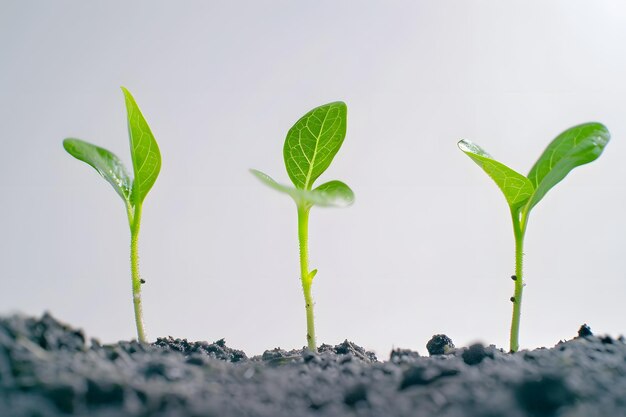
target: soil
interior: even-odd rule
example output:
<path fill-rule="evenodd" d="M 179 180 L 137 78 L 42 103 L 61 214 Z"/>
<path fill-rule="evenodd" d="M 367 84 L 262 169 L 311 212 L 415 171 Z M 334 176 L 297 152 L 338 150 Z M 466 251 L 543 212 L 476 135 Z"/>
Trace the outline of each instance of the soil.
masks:
<path fill-rule="evenodd" d="M 86 342 L 82 332 L 63 324 L 47 314 L 40 318 L 17 316 L 0 318 L 0 417 L 55 417 L 78 416 L 101 417 L 149 416 L 234 417 L 325 417 L 344 416 L 393 417 L 397 416 L 486 417 L 558 416 L 563 417 L 626 416 L 626 344 L 623 338 L 595 337 L 588 327 L 581 327 L 579 336 L 552 347 L 510 354 L 491 346 L 475 345 L 457 349 L 446 335 L 436 335 L 429 343 L 430 356 L 422 356 L 411 350 L 393 350 L 387 361 L 380 361 L 371 353 L 348 341 L 336 346 L 322 345 L 317 354 L 305 349 L 288 352 L 277 348 L 251 358 L 241 351 L 229 348 L 223 340 L 212 343 L 162 338 L 152 345 L 129 341 L 103 346 L 95 340 Z"/>

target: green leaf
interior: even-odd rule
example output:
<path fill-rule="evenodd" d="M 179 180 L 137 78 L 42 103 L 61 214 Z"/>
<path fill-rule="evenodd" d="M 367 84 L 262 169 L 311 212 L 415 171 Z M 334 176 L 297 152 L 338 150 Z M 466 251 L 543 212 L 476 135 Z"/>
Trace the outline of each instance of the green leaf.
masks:
<path fill-rule="evenodd" d="M 319 206 L 323 206 L 346 207 L 350 205 L 354 202 L 354 192 L 344 183 L 338 180 L 334 180 L 325 183 L 319 186 L 312 191 L 315 197 L 310 200 L 315 203 L 314 204 Z"/>
<path fill-rule="evenodd" d="M 110 151 L 79 139 L 71 138 L 63 140 L 63 147 L 69 154 L 93 167 L 98 173 L 112 185 L 115 190 L 125 201 L 130 202 L 132 185 L 132 181 L 120 159 Z"/>
<path fill-rule="evenodd" d="M 490 155 L 477 145 L 467 140 L 461 140 L 458 144 L 459 148 L 480 166 L 496 183 L 503 193 L 508 203 L 511 208 L 518 208 L 527 202 L 534 192 L 534 188 L 529 179 L 499 162 L 493 159 Z"/>
<path fill-rule="evenodd" d="M 278 183 L 266 174 L 257 170 L 251 169 L 250 172 L 266 185 L 278 191 L 289 195 L 295 200 L 297 204 L 307 204 L 325 207 L 346 207 L 353 203 L 354 199 L 354 195 L 351 189 L 345 183 L 338 181 L 332 181 L 322 184 L 314 190 L 304 190 L 288 186 Z"/>
<path fill-rule="evenodd" d="M 296 122 L 294 126 L 290 129 L 285 140 L 283 152 L 286 169 L 293 184 L 299 189 L 310 190 L 314 182 L 328 167 L 341 146 L 345 137 L 347 124 L 347 108 L 344 102 L 333 102 L 313 109 Z"/>
<path fill-rule="evenodd" d="M 586 123 L 571 128 L 563 132 L 553 140 L 540 157 L 530 171 L 528 177 L 536 189 L 530 203 L 529 208 L 533 207 L 544 197 L 546 193 L 566 176 L 575 167 L 592 162 L 600 156 L 610 139 L 610 134 L 606 127 L 599 123 Z"/>
<path fill-rule="evenodd" d="M 161 165 L 161 158 L 160 151 L 148 124 L 142 114 L 134 99 L 128 90 L 122 87 L 125 98 L 127 113 L 131 152 L 134 172 L 134 180 L 132 194 L 132 198 L 133 204 L 141 204 L 152 187 L 158 176 Z"/>
<path fill-rule="evenodd" d="M 291 196 L 295 199 L 297 199 L 297 196 L 301 190 L 297 190 L 291 187 L 278 183 L 266 174 L 260 171 L 254 169 L 250 169 L 250 172 L 262 182 L 266 185 L 280 192 L 285 193 Z"/>

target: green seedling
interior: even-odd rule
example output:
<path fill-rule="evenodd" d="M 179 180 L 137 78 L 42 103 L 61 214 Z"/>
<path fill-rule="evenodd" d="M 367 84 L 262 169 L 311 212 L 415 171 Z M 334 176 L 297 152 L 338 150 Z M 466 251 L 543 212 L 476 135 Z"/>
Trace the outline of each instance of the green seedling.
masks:
<path fill-rule="evenodd" d="M 138 106 L 129 91 L 122 87 L 126 105 L 134 178 L 130 177 L 126 169 L 118 157 L 109 151 L 79 139 L 70 138 L 63 140 L 63 146 L 68 153 L 91 166 L 106 180 L 110 183 L 124 202 L 126 207 L 131 237 L 130 251 L 132 288 L 133 302 L 138 339 L 142 342 L 146 341 L 144 328 L 141 295 L 141 286 L 145 281 L 140 278 L 138 259 L 138 241 L 143 201 L 155 182 L 161 168 L 161 158 L 158 146 L 151 131 Z"/>
<path fill-rule="evenodd" d="M 513 312 L 510 336 L 510 350 L 515 353 L 519 348 L 519 334 L 522 294 L 524 286 L 522 264 L 524 238 L 530 213 L 534 206 L 545 196 L 547 192 L 559 182 L 575 167 L 591 162 L 598 158 L 610 139 L 610 135 L 606 127 L 598 123 L 586 123 L 571 128 L 563 132 L 552 141 L 531 169 L 527 177 L 495 160 L 479 146 L 466 140 L 460 140 L 458 147 L 480 166 L 496 183 L 503 193 L 510 208 L 515 239 L 515 273 L 512 277 L 515 283 L 514 295 L 510 298 L 513 303 Z"/>
<path fill-rule="evenodd" d="M 250 171 L 266 185 L 276 190 L 289 195 L 296 202 L 298 217 L 298 228 L 301 280 L 305 301 L 307 325 L 307 342 L 309 349 L 316 350 L 313 302 L 311 294 L 311 284 L 318 270 L 309 270 L 308 261 L 308 225 L 310 209 L 314 206 L 331 207 L 346 207 L 353 203 L 354 195 L 351 189 L 341 181 L 330 181 L 313 188 L 314 181 L 328 168 L 343 142 L 346 134 L 347 108 L 344 102 L 334 102 L 315 108 L 306 114 L 289 130 L 284 144 L 283 153 L 286 170 L 295 187 L 279 184 L 267 175 L 257 170 Z"/>

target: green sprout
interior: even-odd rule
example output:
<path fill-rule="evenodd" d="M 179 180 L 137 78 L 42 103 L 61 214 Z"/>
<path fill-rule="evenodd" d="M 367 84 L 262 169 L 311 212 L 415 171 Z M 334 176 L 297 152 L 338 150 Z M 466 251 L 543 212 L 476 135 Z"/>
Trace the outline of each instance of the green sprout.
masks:
<path fill-rule="evenodd" d="M 351 189 L 344 183 L 336 180 L 324 183 L 313 189 L 313 183 L 329 166 L 342 144 L 346 134 L 347 108 L 344 102 L 334 102 L 315 108 L 306 114 L 289 130 L 284 144 L 283 155 L 287 172 L 295 188 L 277 183 L 267 175 L 257 170 L 250 170 L 256 177 L 268 186 L 292 197 L 296 204 L 298 216 L 298 233 L 300 252 L 301 281 L 305 300 L 307 327 L 307 343 L 309 349 L 316 350 L 313 302 L 311 294 L 311 284 L 318 270 L 309 270 L 308 261 L 308 224 L 310 209 L 314 206 L 333 207 L 346 207 L 353 203 L 354 195 Z"/>
<path fill-rule="evenodd" d="M 510 208 L 515 239 L 515 275 L 511 276 L 515 283 L 514 296 L 510 298 L 513 303 L 513 312 L 510 336 L 510 352 L 516 352 L 519 348 L 519 333 L 522 295 L 524 284 L 522 267 L 523 243 L 530 211 L 545 195 L 553 187 L 558 183 L 575 167 L 591 162 L 599 157 L 610 139 L 610 135 L 606 127 L 598 123 L 586 123 L 568 129 L 555 138 L 546 149 L 531 169 L 527 177 L 494 160 L 490 155 L 477 145 L 462 139 L 458 144 L 459 148 L 480 166 L 496 183 L 503 193 Z"/>
<path fill-rule="evenodd" d="M 146 282 L 140 278 L 138 259 L 138 241 L 143 201 L 156 180 L 161 166 L 161 158 L 158 146 L 151 131 L 138 106 L 129 91 L 122 87 L 126 104 L 131 154 L 133 166 L 134 178 L 130 177 L 126 169 L 118 157 L 109 151 L 79 139 L 71 138 L 63 140 L 63 146 L 69 154 L 93 167 L 102 177 L 110 183 L 125 203 L 130 228 L 131 238 L 130 253 L 133 302 L 138 339 L 142 342 L 146 340 L 144 328 L 141 295 L 141 285 Z"/>

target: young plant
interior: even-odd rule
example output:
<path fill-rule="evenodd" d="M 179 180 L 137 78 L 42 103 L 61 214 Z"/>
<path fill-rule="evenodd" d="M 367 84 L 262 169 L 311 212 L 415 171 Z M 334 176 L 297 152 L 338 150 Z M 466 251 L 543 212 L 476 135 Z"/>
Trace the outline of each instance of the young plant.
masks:
<path fill-rule="evenodd" d="M 563 132 L 552 141 L 531 169 L 527 177 L 495 160 L 479 146 L 466 140 L 460 140 L 458 147 L 480 166 L 496 183 L 503 193 L 510 208 L 515 240 L 515 275 L 511 276 L 515 283 L 514 295 L 510 298 L 514 305 L 510 335 L 510 352 L 516 352 L 519 348 L 519 334 L 522 294 L 524 286 L 522 264 L 524 238 L 530 213 L 533 207 L 545 196 L 547 192 L 559 182 L 575 167 L 591 162 L 598 158 L 610 139 L 610 135 L 606 127 L 598 123 L 586 123 L 571 128 Z"/>
<path fill-rule="evenodd" d="M 289 130 L 284 144 L 283 153 L 287 173 L 295 187 L 279 184 L 267 175 L 257 170 L 250 170 L 256 177 L 269 187 L 291 196 L 297 206 L 298 220 L 298 233 L 300 252 L 301 281 L 305 300 L 307 327 L 307 342 L 309 349 L 316 350 L 313 302 L 311 294 L 311 284 L 318 270 L 309 270 L 308 261 L 308 225 L 310 209 L 314 206 L 331 207 L 346 207 L 353 203 L 354 195 L 351 189 L 341 181 L 330 181 L 313 188 L 313 183 L 329 166 L 342 144 L 346 134 L 347 108 L 344 102 L 334 102 L 315 108 L 306 114 Z"/>
<path fill-rule="evenodd" d="M 141 285 L 146 282 L 140 278 L 138 260 L 138 241 L 143 201 L 155 182 L 161 168 L 161 158 L 158 146 L 148 125 L 130 92 L 122 87 L 126 104 L 131 153 L 134 177 L 132 179 L 119 158 L 109 151 L 79 139 L 70 138 L 63 140 L 63 146 L 69 154 L 93 167 L 102 177 L 110 183 L 125 203 L 130 229 L 131 239 L 130 250 L 132 290 L 136 327 L 139 341 L 145 342 L 141 294 Z"/>

